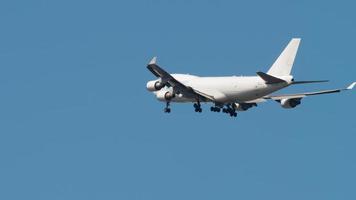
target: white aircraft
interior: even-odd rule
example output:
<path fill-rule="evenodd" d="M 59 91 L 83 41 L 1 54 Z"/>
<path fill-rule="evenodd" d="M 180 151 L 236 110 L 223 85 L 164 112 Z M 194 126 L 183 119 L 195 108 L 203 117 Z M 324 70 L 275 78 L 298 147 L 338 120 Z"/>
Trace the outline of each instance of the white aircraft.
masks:
<path fill-rule="evenodd" d="M 171 74 L 159 67 L 156 63 L 157 58 L 155 57 L 150 61 L 147 67 L 158 79 L 147 82 L 147 89 L 155 94 L 158 100 L 166 102 L 166 106 L 163 112 L 170 113 L 170 102 L 190 102 L 194 103 L 195 112 L 202 112 L 201 102 L 210 102 L 215 104 L 209 109 L 214 112 L 218 112 L 222 111 L 232 116 L 237 117 L 236 111 L 245 111 L 269 99 L 279 102 L 283 108 L 293 108 L 301 103 L 301 99 L 307 96 L 340 92 L 346 90 L 350 90 L 355 86 L 356 81 L 346 88 L 294 94 L 280 95 L 269 95 L 272 93 L 288 86 L 295 84 L 326 82 L 325 80 L 319 81 L 295 81 L 291 73 L 291 71 L 301 38 L 293 38 L 274 63 L 267 73 L 261 72 L 257 72 L 257 76 L 245 76 L 215 77 L 202 77 L 184 74 Z"/>

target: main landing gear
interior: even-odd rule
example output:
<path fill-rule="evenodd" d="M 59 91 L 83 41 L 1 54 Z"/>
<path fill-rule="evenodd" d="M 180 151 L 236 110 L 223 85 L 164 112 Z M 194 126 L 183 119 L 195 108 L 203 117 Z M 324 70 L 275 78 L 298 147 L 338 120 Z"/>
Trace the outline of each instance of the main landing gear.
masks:
<path fill-rule="evenodd" d="M 169 109 L 170 102 L 166 102 L 166 107 L 164 109 L 165 114 L 166 113 L 170 113 L 171 111 L 170 107 Z"/>
<path fill-rule="evenodd" d="M 226 107 L 228 108 L 223 108 L 223 112 L 228 114 L 232 117 L 236 117 L 237 115 L 237 114 L 234 108 L 232 108 L 229 106 Z"/>
<path fill-rule="evenodd" d="M 195 102 L 194 105 L 193 105 L 195 109 L 195 112 L 197 112 L 201 113 L 202 111 L 202 110 L 199 100 L 196 104 Z"/>
<path fill-rule="evenodd" d="M 216 106 L 213 106 L 209 109 L 213 112 L 220 112 L 221 110 L 221 108 Z"/>
<path fill-rule="evenodd" d="M 237 115 L 236 109 L 233 105 L 229 104 L 225 106 L 227 107 L 222 107 L 225 105 L 216 105 L 211 107 L 210 110 L 213 112 L 220 112 L 222 110 L 223 113 L 227 113 L 228 114 L 232 117 L 236 117 Z M 201 105 L 199 101 L 198 102 L 193 104 L 194 108 L 195 108 L 195 112 L 201 113 L 202 111 Z M 169 113 L 171 112 L 171 108 L 168 106 L 170 106 L 170 102 L 167 101 L 166 104 L 166 108 L 165 106 L 164 111 L 165 113 Z"/>

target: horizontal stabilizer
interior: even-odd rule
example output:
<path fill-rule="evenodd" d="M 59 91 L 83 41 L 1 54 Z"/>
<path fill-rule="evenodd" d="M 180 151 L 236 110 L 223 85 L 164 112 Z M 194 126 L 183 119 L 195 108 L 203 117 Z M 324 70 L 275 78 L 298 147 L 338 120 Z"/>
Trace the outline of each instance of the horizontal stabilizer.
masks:
<path fill-rule="evenodd" d="M 329 82 L 329 80 L 318 80 L 314 81 L 294 81 L 290 84 L 303 84 L 314 83 L 318 83 Z"/>
<path fill-rule="evenodd" d="M 262 72 L 257 72 L 257 75 L 261 77 L 265 82 L 267 84 L 283 83 L 286 82 L 286 81 L 270 75 Z"/>

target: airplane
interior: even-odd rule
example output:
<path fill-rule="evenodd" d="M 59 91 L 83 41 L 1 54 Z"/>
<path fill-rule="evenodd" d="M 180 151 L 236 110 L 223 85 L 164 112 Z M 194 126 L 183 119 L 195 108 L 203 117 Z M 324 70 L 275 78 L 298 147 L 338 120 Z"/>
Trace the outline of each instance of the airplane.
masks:
<path fill-rule="evenodd" d="M 203 77 L 186 74 L 171 74 L 166 71 L 157 65 L 157 57 L 153 57 L 146 68 L 158 79 L 147 82 L 146 88 L 155 94 L 156 98 L 160 101 L 166 102 L 165 113 L 171 113 L 170 104 L 172 102 L 183 103 L 192 102 L 196 113 L 202 113 L 201 102 L 215 104 L 209 109 L 214 112 L 220 112 L 221 110 L 233 117 L 237 117 L 237 111 L 245 111 L 267 100 L 273 100 L 279 103 L 285 109 L 294 108 L 299 105 L 304 97 L 323 94 L 335 93 L 353 89 L 356 84 L 356 81 L 345 88 L 293 94 L 279 95 L 270 95 L 275 92 L 292 85 L 299 84 L 316 83 L 327 82 L 327 80 L 305 81 L 295 81 L 291 73 L 293 65 L 301 39 L 293 37 L 289 43 L 282 52 L 277 59 L 266 73 L 259 71 L 256 76 L 238 76 L 216 77 Z"/>

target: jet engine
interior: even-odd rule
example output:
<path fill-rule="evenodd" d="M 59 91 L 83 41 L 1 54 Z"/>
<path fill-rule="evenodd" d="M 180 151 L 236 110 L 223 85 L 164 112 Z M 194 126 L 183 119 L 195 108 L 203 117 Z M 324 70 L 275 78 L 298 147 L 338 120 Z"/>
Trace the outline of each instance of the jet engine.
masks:
<path fill-rule="evenodd" d="M 301 98 L 293 98 L 291 99 L 282 99 L 280 102 L 280 103 L 282 107 L 287 109 L 291 108 L 295 108 L 297 105 L 301 104 Z"/>
<path fill-rule="evenodd" d="M 161 101 L 168 101 L 172 100 L 175 96 L 175 94 L 169 91 L 158 91 L 156 94 L 157 99 Z"/>
<path fill-rule="evenodd" d="M 150 91 L 152 92 L 155 91 L 161 90 L 165 85 L 165 84 L 157 80 L 157 81 L 155 80 L 153 81 L 151 81 L 147 82 L 146 88 Z"/>

